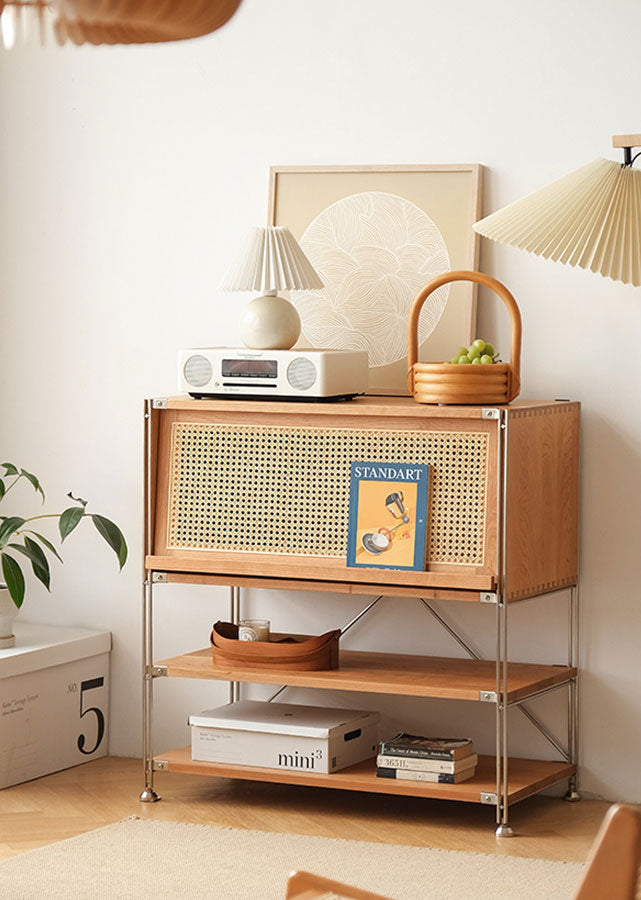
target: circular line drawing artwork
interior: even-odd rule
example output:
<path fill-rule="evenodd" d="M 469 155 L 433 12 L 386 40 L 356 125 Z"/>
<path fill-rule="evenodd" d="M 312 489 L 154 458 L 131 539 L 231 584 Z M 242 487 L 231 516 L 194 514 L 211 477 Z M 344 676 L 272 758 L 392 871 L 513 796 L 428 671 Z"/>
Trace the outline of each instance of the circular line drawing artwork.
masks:
<path fill-rule="evenodd" d="M 407 337 L 407 321 L 411 304 L 417 294 L 432 277 L 449 270 L 450 262 L 444 238 L 432 219 L 415 204 L 398 195 L 382 192 L 363 192 L 346 197 L 330 205 L 310 223 L 299 242 L 324 284 L 320 291 L 292 291 L 291 298 L 301 317 L 303 334 L 312 346 L 318 348 L 368 350 L 370 367 L 389 365 L 406 357 Z M 449 284 L 430 295 L 424 306 L 419 323 L 419 342 L 424 342 L 436 326 L 444 310 L 449 292 Z"/>

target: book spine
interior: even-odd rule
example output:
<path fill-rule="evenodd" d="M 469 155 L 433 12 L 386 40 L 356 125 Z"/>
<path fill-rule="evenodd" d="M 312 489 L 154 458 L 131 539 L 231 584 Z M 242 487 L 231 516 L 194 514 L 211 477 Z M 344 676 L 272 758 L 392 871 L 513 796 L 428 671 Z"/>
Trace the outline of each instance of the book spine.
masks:
<path fill-rule="evenodd" d="M 441 773 L 403 770 L 377 766 L 376 773 L 377 777 L 390 778 L 402 780 L 422 781 L 433 783 L 441 783 L 452 784 L 456 783 L 457 775 L 448 773 Z"/>
<path fill-rule="evenodd" d="M 456 757 L 451 751 L 433 750 L 415 747 L 400 746 L 387 742 L 382 742 L 380 746 L 380 754 L 389 756 L 450 761 L 455 761 Z"/>
<path fill-rule="evenodd" d="M 451 761 L 405 757 L 379 754 L 377 758 L 377 766 L 405 770 L 434 772 L 439 773 L 456 773 L 476 766 L 478 759 L 477 755 L 473 754 L 458 761 Z"/>

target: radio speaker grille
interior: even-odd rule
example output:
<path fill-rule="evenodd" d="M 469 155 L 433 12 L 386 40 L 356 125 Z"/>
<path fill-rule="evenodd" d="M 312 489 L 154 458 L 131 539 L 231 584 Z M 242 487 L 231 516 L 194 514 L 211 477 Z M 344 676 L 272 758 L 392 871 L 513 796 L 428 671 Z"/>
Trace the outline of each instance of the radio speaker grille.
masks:
<path fill-rule="evenodd" d="M 213 373 L 212 365 L 208 359 L 201 355 L 192 355 L 187 359 L 183 369 L 184 376 L 189 385 L 196 387 L 202 387 L 206 385 L 211 381 Z"/>
<path fill-rule="evenodd" d="M 287 369 L 287 379 L 290 385 L 296 390 L 306 390 L 313 386 L 316 380 L 316 367 L 308 358 L 300 357 L 291 362 Z"/>
<path fill-rule="evenodd" d="M 351 461 L 426 463 L 430 465 L 430 487 L 427 562 L 483 566 L 486 510 L 488 433 L 333 429 L 267 426 L 176 423 L 172 424 L 167 543 L 168 549 L 248 551 L 312 556 L 343 557 L 346 553 L 350 467 Z"/>

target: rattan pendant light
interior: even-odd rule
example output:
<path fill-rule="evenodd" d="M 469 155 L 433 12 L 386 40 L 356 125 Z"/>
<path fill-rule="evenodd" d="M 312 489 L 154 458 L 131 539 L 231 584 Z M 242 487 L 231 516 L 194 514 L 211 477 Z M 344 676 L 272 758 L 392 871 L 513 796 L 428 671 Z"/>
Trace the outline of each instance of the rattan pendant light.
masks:
<path fill-rule="evenodd" d="M 227 22 L 235 12 L 242 0 L 0 0 L 0 32 L 5 47 L 10 47 L 31 32 L 36 32 L 44 42 L 47 31 L 52 29 L 56 41 L 61 44 L 70 41 L 76 44 L 121 44 L 166 42 L 195 38 L 214 31 Z"/>
<path fill-rule="evenodd" d="M 633 168 L 632 148 L 641 146 L 641 135 L 622 135 L 613 137 L 613 146 L 624 149 L 624 164 L 610 160 L 598 159 L 543 188 L 477 222 L 473 228 L 480 234 L 498 242 L 508 244 L 552 260 L 583 268 L 610 278 L 637 286 L 641 285 L 641 172 Z"/>

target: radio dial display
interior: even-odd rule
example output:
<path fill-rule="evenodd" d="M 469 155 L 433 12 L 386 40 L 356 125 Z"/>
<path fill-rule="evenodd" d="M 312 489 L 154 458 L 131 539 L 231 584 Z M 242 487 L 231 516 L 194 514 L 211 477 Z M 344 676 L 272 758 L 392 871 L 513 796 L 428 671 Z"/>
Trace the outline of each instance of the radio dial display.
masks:
<path fill-rule="evenodd" d="M 222 377 L 241 378 L 277 378 L 277 361 L 264 359 L 222 359 Z"/>

